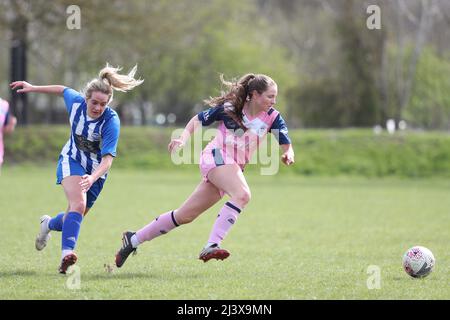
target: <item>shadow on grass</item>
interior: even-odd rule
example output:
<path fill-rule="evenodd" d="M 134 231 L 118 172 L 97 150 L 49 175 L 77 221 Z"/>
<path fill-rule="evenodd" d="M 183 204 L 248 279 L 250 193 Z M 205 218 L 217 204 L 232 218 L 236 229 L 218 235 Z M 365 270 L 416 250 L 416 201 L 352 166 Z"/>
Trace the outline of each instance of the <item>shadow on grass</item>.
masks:
<path fill-rule="evenodd" d="M 82 274 L 82 279 L 87 280 L 137 280 L 142 279 L 159 281 L 168 279 L 168 274 L 164 272 L 147 270 L 149 271 L 135 271 L 117 270 L 115 267 L 112 271 L 110 270 L 109 272 L 105 270 L 102 272 L 86 274 Z M 195 273 L 191 272 L 170 273 L 170 279 L 189 279 L 194 280 L 203 277 L 201 273 Z"/>
<path fill-rule="evenodd" d="M 167 279 L 167 274 L 156 272 L 147 271 L 147 272 L 119 271 L 115 270 L 109 273 L 105 271 L 92 274 L 81 273 L 81 278 L 84 280 L 134 280 L 138 279 L 155 280 L 162 280 Z M 70 274 L 64 275 L 57 272 L 40 272 L 32 270 L 22 270 L 8 270 L 0 271 L 0 279 L 4 279 L 16 277 L 30 277 L 45 276 L 57 279 L 62 279 L 70 277 Z M 183 279 L 196 279 L 201 277 L 201 274 L 186 273 L 182 273 L 177 275 L 171 274 L 172 277 Z"/>
<path fill-rule="evenodd" d="M 21 277 L 33 277 L 39 274 L 38 272 L 31 270 L 12 270 L 8 271 L 0 271 L 0 278 L 16 277 L 20 276 Z"/>
<path fill-rule="evenodd" d="M 145 273 L 141 272 L 126 272 L 128 273 L 98 274 L 82 275 L 82 279 L 87 280 L 134 280 L 138 279 L 155 280 L 168 280 L 167 274 L 157 274 L 149 272 Z M 172 274 L 170 278 L 174 281 L 174 278 L 187 279 L 187 278 L 192 279 L 196 279 L 200 278 L 200 275 L 196 275 L 190 274 L 191 275 L 182 274 L 184 275 L 175 276 Z"/>
<path fill-rule="evenodd" d="M 157 279 L 162 278 L 157 275 L 149 273 L 133 273 L 130 272 L 126 273 L 115 273 L 109 274 L 105 273 L 95 274 L 87 274 L 89 275 L 84 274 L 82 275 L 82 279 L 87 280 L 119 280 L 117 279 L 124 280 L 145 279 L 149 280 L 150 279 Z"/>

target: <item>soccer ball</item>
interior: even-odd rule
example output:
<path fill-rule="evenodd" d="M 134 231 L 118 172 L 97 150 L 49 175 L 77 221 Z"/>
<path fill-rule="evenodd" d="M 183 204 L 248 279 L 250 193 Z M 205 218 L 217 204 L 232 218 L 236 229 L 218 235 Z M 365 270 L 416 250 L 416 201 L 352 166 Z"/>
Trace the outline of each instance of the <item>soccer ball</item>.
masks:
<path fill-rule="evenodd" d="M 435 258 L 430 250 L 422 246 L 414 246 L 406 251 L 403 257 L 403 267 L 406 273 L 412 277 L 417 278 L 421 278 L 425 277 L 430 274 L 434 267 L 435 263 Z"/>

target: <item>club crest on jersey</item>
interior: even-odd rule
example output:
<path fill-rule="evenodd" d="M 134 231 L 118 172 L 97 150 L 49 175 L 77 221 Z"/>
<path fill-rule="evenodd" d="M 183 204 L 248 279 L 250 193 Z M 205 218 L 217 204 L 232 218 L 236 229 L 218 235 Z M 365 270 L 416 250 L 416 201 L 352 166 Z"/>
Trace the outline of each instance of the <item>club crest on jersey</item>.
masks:
<path fill-rule="evenodd" d="M 101 135 L 98 133 L 92 133 L 91 136 L 94 141 L 100 141 L 101 139 Z"/>
<path fill-rule="evenodd" d="M 245 122 L 246 127 L 250 129 L 251 131 L 252 132 L 260 137 L 262 137 L 267 133 L 268 129 L 268 125 L 264 122 L 259 119 L 254 119 L 256 120 Z"/>
<path fill-rule="evenodd" d="M 256 133 L 259 137 L 263 137 L 267 132 L 268 127 L 267 125 L 263 125 L 263 126 L 258 129 L 257 129 Z"/>

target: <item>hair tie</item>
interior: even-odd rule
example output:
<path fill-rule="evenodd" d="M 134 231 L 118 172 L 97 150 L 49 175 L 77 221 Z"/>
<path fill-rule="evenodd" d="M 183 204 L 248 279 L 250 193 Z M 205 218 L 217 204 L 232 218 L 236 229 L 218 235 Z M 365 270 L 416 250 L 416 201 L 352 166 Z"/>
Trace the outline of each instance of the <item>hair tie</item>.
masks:
<path fill-rule="evenodd" d="M 113 86 L 112 85 L 109 79 L 107 78 L 109 77 L 104 76 L 101 80 L 106 84 L 109 86 Z"/>

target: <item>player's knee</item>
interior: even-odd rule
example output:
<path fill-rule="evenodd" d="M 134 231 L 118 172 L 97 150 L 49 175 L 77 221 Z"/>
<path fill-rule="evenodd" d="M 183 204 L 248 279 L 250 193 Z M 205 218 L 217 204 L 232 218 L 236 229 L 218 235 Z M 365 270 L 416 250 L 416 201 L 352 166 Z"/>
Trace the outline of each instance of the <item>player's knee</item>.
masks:
<path fill-rule="evenodd" d="M 77 212 L 81 214 L 84 214 L 86 209 L 86 205 L 85 201 L 81 200 L 79 201 L 71 201 L 69 205 L 69 210 L 72 212 Z"/>
<path fill-rule="evenodd" d="M 233 202 L 234 202 L 242 208 L 248 204 L 251 198 L 251 194 L 250 190 L 246 189 L 242 189 L 232 197 Z"/>

